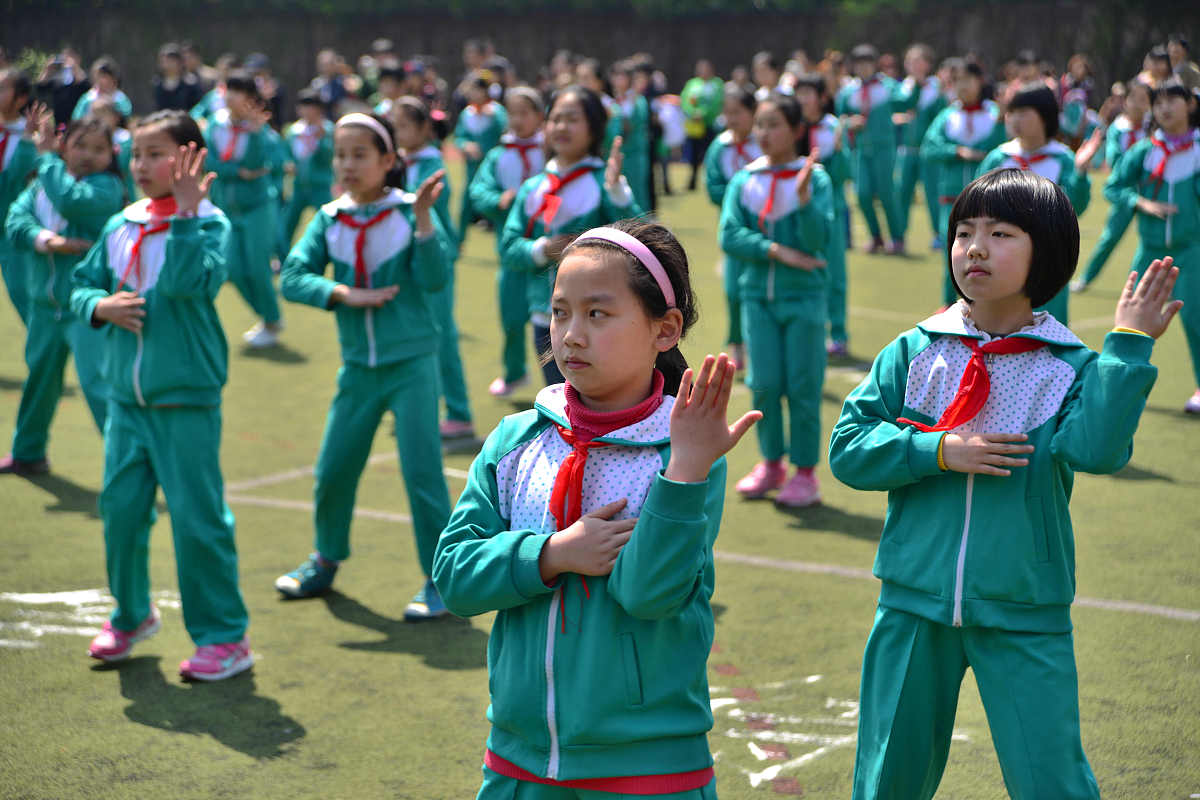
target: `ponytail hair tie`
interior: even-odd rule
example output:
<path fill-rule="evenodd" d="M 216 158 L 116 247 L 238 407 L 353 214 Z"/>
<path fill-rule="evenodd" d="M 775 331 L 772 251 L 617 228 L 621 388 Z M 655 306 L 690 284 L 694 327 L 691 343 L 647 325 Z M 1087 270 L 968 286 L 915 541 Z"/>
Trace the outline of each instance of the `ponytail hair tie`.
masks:
<path fill-rule="evenodd" d="M 395 150 L 392 139 L 387 130 L 378 120 L 367 114 L 359 112 L 353 112 L 343 116 L 336 122 L 336 127 L 340 128 L 350 125 L 358 125 L 366 127 L 379 136 L 384 143 L 387 153 L 394 153 Z"/>
<path fill-rule="evenodd" d="M 675 294 L 668 276 L 659 260 L 648 247 L 635 237 L 625 232 L 611 227 L 603 226 L 594 228 L 580 235 L 573 244 L 577 244 L 589 240 L 602 240 L 614 244 L 633 255 L 650 273 L 660 288 L 668 308 L 676 308 Z"/>

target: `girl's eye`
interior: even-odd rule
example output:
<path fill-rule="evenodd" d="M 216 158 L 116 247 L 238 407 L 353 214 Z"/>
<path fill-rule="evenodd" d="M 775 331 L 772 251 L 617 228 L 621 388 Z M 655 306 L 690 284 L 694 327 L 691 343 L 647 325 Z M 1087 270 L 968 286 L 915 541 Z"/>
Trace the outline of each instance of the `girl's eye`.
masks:
<path fill-rule="evenodd" d="M 601 317 L 608 316 L 606 312 L 598 309 L 594 309 L 589 312 L 589 316 L 596 317 Z"/>
<path fill-rule="evenodd" d="M 551 312 L 554 318 L 561 319 L 565 317 L 566 313 L 564 309 L 558 308 L 553 308 Z"/>
<path fill-rule="evenodd" d="M 1008 237 L 1011 235 L 1004 231 L 993 231 L 993 236 L 1004 237 Z"/>
<path fill-rule="evenodd" d="M 969 237 L 969 231 L 961 230 L 956 233 L 956 238 L 960 239 L 964 239 Z"/>

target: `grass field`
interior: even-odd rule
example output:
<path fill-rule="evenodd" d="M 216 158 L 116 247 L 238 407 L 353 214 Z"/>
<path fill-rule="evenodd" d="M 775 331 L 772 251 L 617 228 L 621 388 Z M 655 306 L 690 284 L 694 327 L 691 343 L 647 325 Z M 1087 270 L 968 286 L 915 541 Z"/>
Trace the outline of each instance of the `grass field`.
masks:
<path fill-rule="evenodd" d="M 86 656 L 86 644 L 109 610 L 97 500 L 103 449 L 76 387 L 63 399 L 52 433 L 53 474 L 32 480 L 0 476 L 4 557 L 0 562 L 0 794 L 6 798 L 472 798 L 479 784 L 487 699 L 485 648 L 492 616 L 417 625 L 404 624 L 401 610 L 420 582 L 388 419 L 381 428 L 359 494 L 353 556 L 338 576 L 337 591 L 319 601 L 281 602 L 271 582 L 309 553 L 311 472 L 340 361 L 330 314 L 288 304 L 284 347 L 266 354 L 242 352 L 239 335 L 254 319 L 234 289 L 226 288 L 218 302 L 231 344 L 230 380 L 224 395 L 223 468 L 238 524 L 241 576 L 258 663 L 252 672 L 212 686 L 181 684 L 176 665 L 192 651 L 178 609 L 169 520 L 164 513 L 153 534 L 151 570 L 164 618 L 163 631 L 118 669 L 96 667 Z M 1079 476 L 1073 503 L 1080 601 L 1074 611 L 1084 744 L 1104 794 L 1108 798 L 1196 798 L 1200 794 L 1200 424 L 1179 412 L 1194 387 L 1179 325 L 1154 348 L 1160 374 L 1138 431 L 1132 463 L 1115 476 Z M 849 797 L 860 661 L 879 588 L 869 573 L 885 509 L 885 495 L 852 491 L 820 468 L 825 505 L 793 514 L 736 498 L 731 486 L 758 458 L 752 436 L 729 456 L 731 476 L 718 560 L 716 646 L 710 660 L 719 792 L 724 799 L 778 796 Z M 933 310 L 940 295 L 941 257 L 928 251 L 929 231 L 923 210 L 914 207 L 909 258 L 850 255 L 852 362 L 830 367 L 822 412 L 826 435 L 846 395 L 883 344 Z M 477 426 L 484 434 L 504 415 L 530 406 L 534 389 L 500 402 L 485 392 L 499 362 L 493 237 L 475 228 L 458 267 L 459 318 Z M 720 348 L 726 324 L 719 277 L 715 208 L 698 192 L 665 198 L 662 215 L 688 250 L 703 314 L 684 351 L 693 359 Z M 968 675 L 940 799 L 987 800 L 1006 796 L 982 707 Z M 1089 345 L 1100 347 L 1135 243 L 1131 230 L 1096 287 L 1071 301 L 1075 329 Z M 0 325 L 0 436 L 10 436 L 24 374 L 19 321 L 5 302 Z M 1107 208 L 1098 192 L 1082 222 L 1085 255 L 1098 235 Z M 461 491 L 470 453 L 445 459 L 452 496 Z M 739 412 L 748 407 L 749 394 L 740 386 L 733 400 Z M 856 215 L 855 242 L 865 241 Z"/>

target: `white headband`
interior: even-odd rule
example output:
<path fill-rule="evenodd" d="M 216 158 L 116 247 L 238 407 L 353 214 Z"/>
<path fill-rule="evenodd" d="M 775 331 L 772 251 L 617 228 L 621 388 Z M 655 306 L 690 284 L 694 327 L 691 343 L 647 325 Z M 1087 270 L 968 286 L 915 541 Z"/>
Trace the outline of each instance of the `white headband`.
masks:
<path fill-rule="evenodd" d="M 343 116 L 338 121 L 335 127 L 339 128 L 349 125 L 363 125 L 378 135 L 384 143 L 388 153 L 394 153 L 395 149 L 391 137 L 384 126 L 378 120 L 367 114 L 359 112 L 355 112 Z"/>

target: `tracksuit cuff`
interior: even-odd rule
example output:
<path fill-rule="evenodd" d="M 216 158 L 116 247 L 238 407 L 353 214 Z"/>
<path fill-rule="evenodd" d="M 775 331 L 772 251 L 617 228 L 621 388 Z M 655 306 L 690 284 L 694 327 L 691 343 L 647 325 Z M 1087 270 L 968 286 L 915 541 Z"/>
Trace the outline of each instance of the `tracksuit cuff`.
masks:
<path fill-rule="evenodd" d="M 682 483 L 668 479 L 660 472 L 656 477 L 650 488 L 642 507 L 642 513 L 652 513 L 658 517 L 683 522 L 697 521 L 704 518 L 708 487 L 708 480 L 696 483 Z"/>
<path fill-rule="evenodd" d="M 1102 354 L 1112 356 L 1126 363 L 1149 363 L 1150 358 L 1155 340 L 1147 334 L 1121 331 L 1113 331 L 1105 336 Z"/>
<path fill-rule="evenodd" d="M 514 582 L 519 593 L 524 597 L 532 598 L 549 593 L 553 589 L 544 583 L 541 576 L 539 563 L 541 551 L 552 534 L 535 534 L 531 533 L 521 540 L 516 553 L 513 571 Z"/>
<path fill-rule="evenodd" d="M 908 454 L 908 466 L 915 478 L 919 479 L 939 474 L 943 471 L 939 464 L 939 456 L 941 445 L 946 432 L 932 432 L 914 431 L 910 439 Z"/>

